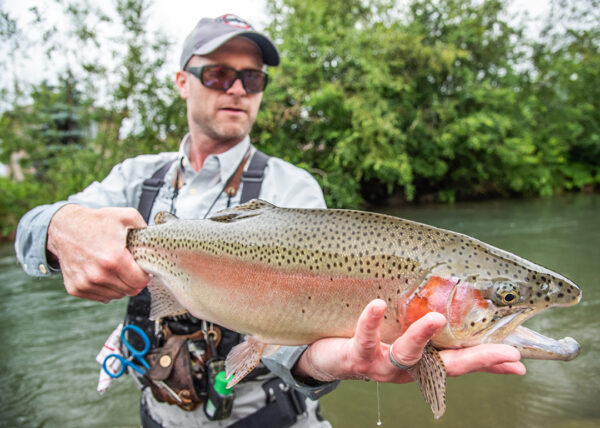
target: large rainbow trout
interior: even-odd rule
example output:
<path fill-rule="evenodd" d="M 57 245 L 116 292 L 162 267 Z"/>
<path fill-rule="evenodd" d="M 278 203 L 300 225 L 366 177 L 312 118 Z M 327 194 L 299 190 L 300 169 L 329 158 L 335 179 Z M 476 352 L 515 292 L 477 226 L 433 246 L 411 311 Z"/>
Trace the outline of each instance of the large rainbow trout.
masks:
<path fill-rule="evenodd" d="M 531 358 L 569 360 L 579 353 L 579 345 L 571 337 L 556 341 L 521 326 L 524 321 L 552 306 L 570 306 L 579 302 L 582 291 L 572 282 L 558 274 L 517 256 L 461 234 L 381 214 L 347 210 L 279 208 L 263 201 L 255 200 L 235 208 L 222 211 L 205 220 L 181 220 L 167 213 L 158 213 L 154 226 L 129 231 L 126 245 L 140 266 L 154 277 L 149 286 L 152 299 L 151 319 L 189 312 L 194 316 L 248 335 L 247 340 L 234 348 L 227 358 L 227 376 L 234 375 L 228 386 L 233 386 L 255 367 L 264 353 L 273 351 L 275 346 L 309 344 L 323 337 L 352 337 L 360 314 L 369 301 L 378 298 L 387 301 L 387 308 L 381 330 L 382 342 L 391 343 L 403 333 L 411 323 L 431 311 L 442 313 L 449 321 L 426 348 L 423 358 L 411 371 L 437 418 L 445 411 L 445 370 L 437 349 L 468 347 L 484 343 L 507 343 L 517 347 L 523 356 Z"/>

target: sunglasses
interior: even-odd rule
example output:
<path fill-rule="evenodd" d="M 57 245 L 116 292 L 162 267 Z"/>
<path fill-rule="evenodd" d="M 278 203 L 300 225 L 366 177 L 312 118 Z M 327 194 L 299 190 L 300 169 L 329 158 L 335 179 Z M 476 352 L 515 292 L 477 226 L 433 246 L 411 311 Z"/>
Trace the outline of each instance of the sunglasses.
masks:
<path fill-rule="evenodd" d="M 268 81 L 268 74 L 260 70 L 254 69 L 249 69 L 237 70 L 231 67 L 224 65 L 208 65 L 200 67 L 188 67 L 184 69 L 198 78 L 204 86 L 210 89 L 225 91 L 231 88 L 237 79 L 240 79 L 247 94 L 254 94 L 262 92 L 266 88 Z"/>

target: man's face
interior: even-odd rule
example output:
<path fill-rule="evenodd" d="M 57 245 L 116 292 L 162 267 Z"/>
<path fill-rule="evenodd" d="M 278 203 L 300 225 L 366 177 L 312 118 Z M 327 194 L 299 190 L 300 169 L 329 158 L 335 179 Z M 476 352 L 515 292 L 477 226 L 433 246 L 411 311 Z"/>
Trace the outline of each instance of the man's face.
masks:
<path fill-rule="evenodd" d="M 225 91 L 210 89 L 203 86 L 200 79 L 185 71 L 179 71 L 176 79 L 180 94 L 186 100 L 188 113 L 188 123 L 192 132 L 199 132 L 202 136 L 207 137 L 216 142 L 233 143 L 239 142 L 249 133 L 258 111 L 262 97 L 262 93 L 254 94 L 247 94 L 240 80 L 236 80 L 232 87 Z M 262 56 L 259 48 L 251 41 L 243 37 L 235 37 L 207 56 L 193 56 L 188 63 L 188 67 L 197 67 L 216 64 L 226 65 L 238 70 L 250 68 L 255 69 L 262 69 Z"/>

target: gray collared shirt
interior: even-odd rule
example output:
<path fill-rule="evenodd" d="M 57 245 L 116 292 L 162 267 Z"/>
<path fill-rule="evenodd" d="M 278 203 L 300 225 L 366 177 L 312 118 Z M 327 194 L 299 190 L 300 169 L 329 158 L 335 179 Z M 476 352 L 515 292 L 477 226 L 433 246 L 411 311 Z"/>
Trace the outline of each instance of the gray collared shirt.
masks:
<path fill-rule="evenodd" d="M 189 157 L 191 139 L 188 134 L 182 141 L 179 151 L 140 156 L 126 160 L 115 166 L 106 178 L 100 182 L 94 182 L 81 192 L 71 196 L 67 200 L 36 207 L 23 216 L 18 226 L 15 248 L 18 260 L 27 274 L 40 277 L 60 273 L 57 269 L 50 266 L 46 258 L 47 230 L 53 215 L 63 206 L 70 203 L 92 208 L 111 207 L 138 207 L 143 182 L 167 162 L 174 161 L 165 177 L 165 185 L 161 187 L 154 204 L 149 223 L 153 222 L 154 215 L 161 211 L 170 211 L 172 205 L 177 216 L 186 219 L 203 218 L 227 207 L 228 197 L 223 191 L 224 185 L 247 153 L 255 150 L 251 145 L 248 137 L 226 152 L 207 157 L 201 170 L 197 172 L 190 166 Z M 317 182 L 308 172 L 278 158 L 271 157 L 266 168 L 259 198 L 279 206 L 287 207 L 326 208 L 322 192 Z M 336 382 L 313 387 L 299 383 L 291 374 L 291 369 L 306 347 L 283 347 L 276 353 L 263 359 L 268 368 L 289 383 L 314 398 L 332 390 L 337 386 Z M 180 166 L 180 179 L 184 182 L 176 197 L 173 184 L 176 170 Z M 241 190 L 228 202 L 233 206 L 239 204 Z"/>

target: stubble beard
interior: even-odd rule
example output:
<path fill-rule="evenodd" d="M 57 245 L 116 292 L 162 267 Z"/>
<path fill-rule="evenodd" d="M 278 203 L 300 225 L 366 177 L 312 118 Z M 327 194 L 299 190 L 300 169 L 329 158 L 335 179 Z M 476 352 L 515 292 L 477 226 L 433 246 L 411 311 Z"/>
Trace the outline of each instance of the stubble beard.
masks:
<path fill-rule="evenodd" d="M 205 135 L 214 141 L 224 143 L 239 142 L 248 135 L 254 122 L 254 118 L 249 118 L 249 120 L 239 121 L 220 121 L 215 118 L 211 118 L 202 116 L 193 121 L 198 125 L 199 130 Z"/>

